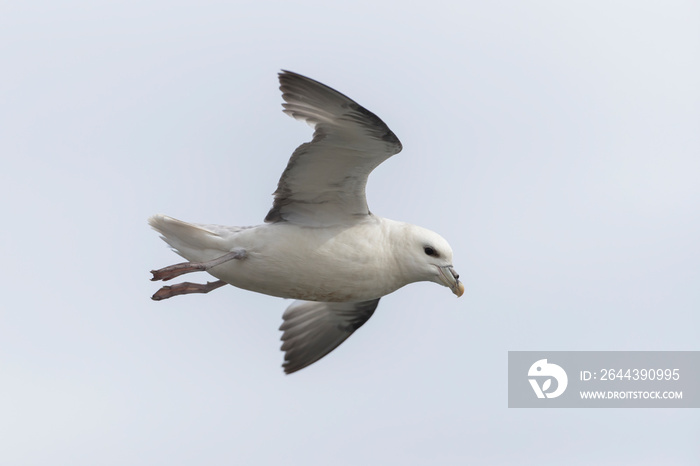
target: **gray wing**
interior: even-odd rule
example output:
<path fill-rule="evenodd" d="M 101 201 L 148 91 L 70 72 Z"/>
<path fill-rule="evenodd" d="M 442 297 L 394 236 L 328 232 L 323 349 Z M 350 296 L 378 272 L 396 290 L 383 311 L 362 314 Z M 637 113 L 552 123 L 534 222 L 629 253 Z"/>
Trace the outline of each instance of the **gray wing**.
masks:
<path fill-rule="evenodd" d="M 322 226 L 344 222 L 354 222 L 370 214 L 364 193 L 369 173 L 382 162 L 402 149 L 400 141 L 381 119 L 346 96 L 314 80 L 289 71 L 279 73 L 280 89 L 283 94 L 285 113 L 314 127 L 313 141 L 300 145 L 292 155 L 278 183 L 273 206 L 265 218 L 266 222 L 288 221 L 305 225 Z"/>
<path fill-rule="evenodd" d="M 379 302 L 379 298 L 371 301 L 342 303 L 328 302 L 315 302 L 298 300 L 291 304 L 283 314 L 284 321 L 280 328 L 284 332 L 281 338 L 283 342 L 281 349 L 285 352 L 284 372 L 288 374 L 295 372 L 319 360 L 337 347 L 359 328 L 372 316 Z"/>

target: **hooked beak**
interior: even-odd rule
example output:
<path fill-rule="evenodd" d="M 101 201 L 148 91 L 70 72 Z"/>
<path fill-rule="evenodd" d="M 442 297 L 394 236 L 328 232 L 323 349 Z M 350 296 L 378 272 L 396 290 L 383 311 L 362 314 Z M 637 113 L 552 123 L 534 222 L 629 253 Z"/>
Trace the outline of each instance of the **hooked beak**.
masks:
<path fill-rule="evenodd" d="M 449 287 L 456 296 L 459 297 L 463 294 L 465 289 L 463 283 L 458 280 L 459 275 L 452 266 L 438 266 L 439 274 L 441 282 L 446 286 Z"/>

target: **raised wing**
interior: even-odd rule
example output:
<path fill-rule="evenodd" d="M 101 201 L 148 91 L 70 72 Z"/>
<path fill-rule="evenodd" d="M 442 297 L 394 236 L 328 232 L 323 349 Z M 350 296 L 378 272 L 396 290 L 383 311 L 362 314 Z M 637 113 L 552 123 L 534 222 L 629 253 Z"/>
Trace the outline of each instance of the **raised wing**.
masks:
<path fill-rule="evenodd" d="M 402 149 L 400 141 L 381 119 L 344 95 L 314 80 L 289 71 L 279 73 L 280 87 L 285 101 L 283 105 L 285 113 L 314 127 L 313 141 L 300 145 L 292 155 L 279 181 L 272 208 L 265 218 L 266 222 L 286 221 L 306 225 L 323 226 L 357 221 L 369 214 L 365 193 L 365 188 L 370 172 L 382 162 Z"/>
<path fill-rule="evenodd" d="M 319 360 L 337 347 L 372 316 L 379 302 L 379 298 L 374 300 L 352 303 L 320 302 L 302 301 L 298 300 L 291 304 L 283 314 L 284 321 L 280 328 L 284 332 L 281 338 L 283 342 L 281 349 L 285 352 L 285 361 L 283 365 L 285 373 L 289 374 L 299 370 Z"/>

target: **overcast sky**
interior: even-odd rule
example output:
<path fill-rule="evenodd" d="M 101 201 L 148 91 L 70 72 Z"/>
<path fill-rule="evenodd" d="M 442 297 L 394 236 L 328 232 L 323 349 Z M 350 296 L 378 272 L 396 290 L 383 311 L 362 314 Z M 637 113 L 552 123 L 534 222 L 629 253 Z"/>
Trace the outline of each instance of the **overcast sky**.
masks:
<path fill-rule="evenodd" d="M 3 2 L 0 8 L 0 169 L 2 286 L 0 346 L 0 463 L 4 465 L 459 464 L 700 465 L 700 412 L 696 409 L 507 409 L 507 352 L 517 350 L 700 350 L 700 6 L 697 2 L 589 1 L 469 2 L 292 2 L 148 1 L 132 2 Z M 278 179 L 293 149 L 311 137 L 310 128 L 283 115 L 276 73 L 284 67 L 337 88 L 380 116 L 402 141 L 405 150 L 379 167 L 368 180 L 368 200 L 373 213 L 436 230 L 453 245 L 455 266 L 467 287 L 462 299 L 432 283 L 413 284 L 385 298 L 369 322 L 328 357 L 297 374 L 283 376 L 278 326 L 288 301 L 226 287 L 211 293 L 153 302 L 149 270 L 180 261 L 145 223 L 148 216 L 159 212 L 192 222 L 251 225 L 263 222 Z"/>

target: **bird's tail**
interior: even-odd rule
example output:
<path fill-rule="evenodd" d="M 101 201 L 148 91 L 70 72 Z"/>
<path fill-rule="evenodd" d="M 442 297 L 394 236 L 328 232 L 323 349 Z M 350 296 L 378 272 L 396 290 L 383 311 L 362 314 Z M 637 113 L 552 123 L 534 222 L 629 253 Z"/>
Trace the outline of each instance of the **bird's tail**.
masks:
<path fill-rule="evenodd" d="M 202 225 L 197 225 L 178 220 L 160 213 L 149 218 L 148 222 L 152 228 L 161 234 L 161 238 L 177 252 L 181 256 L 190 261 L 201 262 L 211 260 L 222 255 L 222 253 L 227 251 L 223 238 L 216 232 L 209 229 Z"/>

